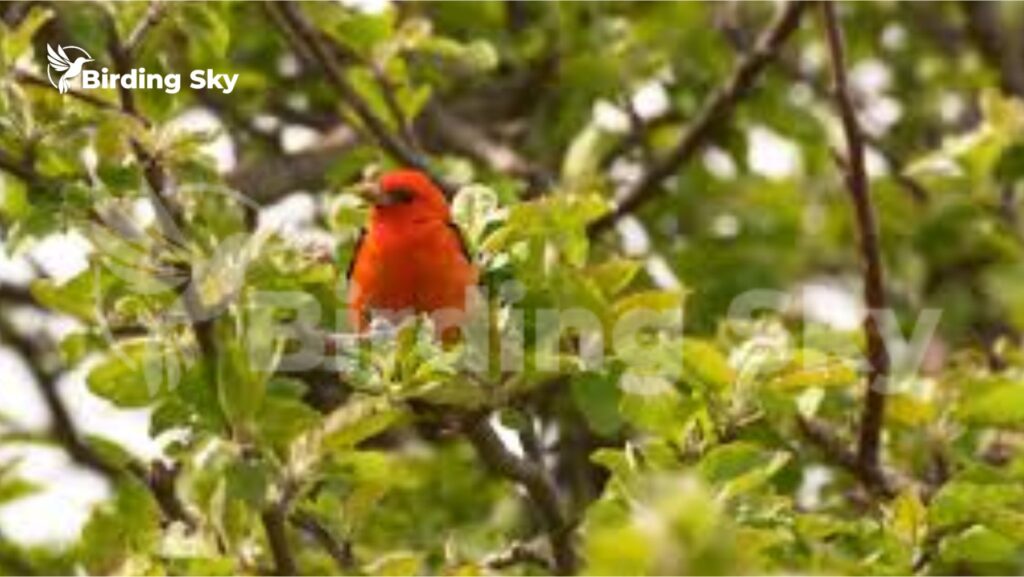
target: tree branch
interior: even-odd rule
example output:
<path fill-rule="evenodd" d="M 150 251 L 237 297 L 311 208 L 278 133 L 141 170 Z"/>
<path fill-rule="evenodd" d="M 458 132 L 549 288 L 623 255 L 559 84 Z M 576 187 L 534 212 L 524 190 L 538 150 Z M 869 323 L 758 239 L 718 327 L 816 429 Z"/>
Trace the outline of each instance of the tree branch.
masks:
<path fill-rule="evenodd" d="M 297 569 L 287 536 L 284 512 L 280 506 L 271 506 L 262 513 L 261 518 L 275 564 L 274 569 L 276 575 L 288 576 L 297 574 Z"/>
<path fill-rule="evenodd" d="M 169 240 L 182 244 L 184 225 L 183 219 L 170 198 L 170 179 L 158 160 L 135 139 L 131 139 L 132 148 L 143 169 L 144 176 L 149 186 L 149 194 L 161 232 Z M 217 348 L 213 333 L 213 320 L 206 317 L 198 292 L 192 267 L 186 267 L 181 271 L 187 277 L 180 294 L 200 351 L 206 359 L 216 360 Z M 127 74 L 131 66 L 131 56 L 120 40 L 113 17 L 106 12 L 107 46 L 119 74 Z M 119 93 L 122 109 L 134 116 L 141 118 L 136 108 L 131 90 L 119 85 Z M 208 376 L 212 383 L 214 371 L 210 370 Z M 142 37 L 136 37 L 137 44 Z"/>
<path fill-rule="evenodd" d="M 575 572 L 577 562 L 572 540 L 572 528 L 568 521 L 555 482 L 540 464 L 530 462 L 511 453 L 497 435 L 485 416 L 478 416 L 473 418 L 466 424 L 465 433 L 483 460 L 499 474 L 516 482 L 524 488 L 539 511 L 546 528 L 555 563 L 554 571 L 565 576 Z"/>
<path fill-rule="evenodd" d="M 846 184 L 854 207 L 864 278 L 864 297 L 867 313 L 864 322 L 864 328 L 870 365 L 865 402 L 861 419 L 858 453 L 858 466 L 864 470 L 863 475 L 873 475 L 880 465 L 880 439 L 884 416 L 886 391 L 890 368 L 890 359 L 875 315 L 886 307 L 878 233 L 865 165 L 865 147 L 861 129 L 858 122 L 847 82 L 842 32 L 835 13 L 835 5 L 824 1 L 822 8 L 832 66 L 836 102 L 843 125 L 847 149 L 844 163 Z"/>
<path fill-rule="evenodd" d="M 40 360 L 42 353 L 30 340 L 11 327 L 6 318 L 0 317 L 0 338 L 23 359 L 51 417 L 50 432 L 52 436 L 65 450 L 72 461 L 109 479 L 116 478 L 118 470 L 105 461 L 83 442 L 69 411 L 58 393 L 54 376 L 50 371 L 46 370 Z"/>
<path fill-rule="evenodd" d="M 829 461 L 846 470 L 859 480 L 865 487 L 871 491 L 879 493 L 887 498 L 894 498 L 909 481 L 892 472 L 886 470 L 880 467 L 874 468 L 865 468 L 860 465 L 857 453 L 849 448 L 848 444 L 824 424 L 816 420 L 799 417 L 797 422 L 801 432 L 806 438 L 819 448 Z"/>
<path fill-rule="evenodd" d="M 289 519 L 291 524 L 306 532 L 331 556 L 340 571 L 344 574 L 351 574 L 355 568 L 355 563 L 351 543 L 347 541 L 340 541 L 336 539 L 329 529 L 325 527 L 313 516 L 298 510 Z"/>
<path fill-rule="evenodd" d="M 753 50 L 742 58 L 727 81 L 709 96 L 696 116 L 675 146 L 666 156 L 649 167 L 640 179 L 623 195 L 623 199 L 613 211 L 590 225 L 589 232 L 592 236 L 601 233 L 623 217 L 635 211 L 658 195 L 663 181 L 675 173 L 694 156 L 713 135 L 718 126 L 730 115 L 735 107 L 748 93 L 768 63 L 775 59 L 786 39 L 797 29 L 802 13 L 810 2 L 793 0 L 784 5 L 771 24 L 760 34 Z"/>
<path fill-rule="evenodd" d="M 31 186 L 34 186 L 40 183 L 39 176 L 24 162 L 16 158 L 0 149 L 0 170 L 7 172 L 22 180 Z"/>
<path fill-rule="evenodd" d="M 1006 92 L 1019 96 L 1024 96 L 1024 47 L 1018 35 L 1008 32 L 1003 25 L 1003 16 L 999 13 L 1002 8 L 998 2 L 984 1 L 962 1 L 960 5 L 966 18 L 968 35 L 977 47 L 983 58 L 999 71 L 1002 87 Z"/>
<path fill-rule="evenodd" d="M 246 192 L 247 197 L 262 205 L 270 204 L 287 194 L 299 190 L 307 190 L 314 191 L 325 186 L 325 175 L 329 168 L 348 151 L 355 147 L 359 142 L 356 133 L 343 125 L 326 137 L 320 146 L 293 154 L 258 159 L 244 164 L 227 176 L 227 181 L 232 187 Z"/>
<path fill-rule="evenodd" d="M 315 59 L 322 69 L 331 85 L 338 91 L 344 102 L 358 118 L 374 138 L 389 155 L 405 165 L 431 174 L 436 183 L 443 184 L 440 178 L 431 172 L 424 158 L 408 143 L 392 132 L 385 121 L 376 115 L 370 106 L 347 80 L 333 54 L 322 42 L 317 32 L 304 17 L 298 7 L 290 1 L 268 5 L 268 10 L 275 11 L 281 16 L 277 21 L 286 29 L 285 36 L 290 42 L 298 44 L 294 47 L 299 52 Z M 454 193 L 449 185 L 447 192 Z"/>

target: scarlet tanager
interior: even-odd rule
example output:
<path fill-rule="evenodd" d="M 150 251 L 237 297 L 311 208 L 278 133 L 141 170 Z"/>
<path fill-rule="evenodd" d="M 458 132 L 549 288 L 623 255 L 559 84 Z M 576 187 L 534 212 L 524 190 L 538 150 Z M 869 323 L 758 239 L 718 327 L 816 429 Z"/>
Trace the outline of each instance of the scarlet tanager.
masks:
<path fill-rule="evenodd" d="M 433 318 L 439 335 L 446 343 L 455 340 L 467 315 L 468 300 L 478 281 L 479 273 L 468 253 L 457 225 L 452 221 L 449 206 L 439 187 L 424 173 L 416 170 L 402 169 L 384 173 L 365 195 L 372 206 L 368 224 L 357 241 L 347 275 L 349 280 L 349 317 L 351 326 L 364 333 L 373 318 L 384 318 L 393 323 L 413 314 L 425 313 Z"/>

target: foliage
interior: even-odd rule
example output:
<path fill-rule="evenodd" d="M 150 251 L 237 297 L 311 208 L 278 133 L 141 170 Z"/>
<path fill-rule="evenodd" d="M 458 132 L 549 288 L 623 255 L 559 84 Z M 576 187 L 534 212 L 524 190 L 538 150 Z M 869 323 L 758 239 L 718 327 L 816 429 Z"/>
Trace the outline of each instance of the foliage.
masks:
<path fill-rule="evenodd" d="M 1007 91 L 998 64 L 964 36 L 945 46 L 928 21 L 961 26 L 953 6 L 840 5 L 855 81 L 882 87 L 858 86 L 871 158 L 884 161 L 870 179 L 891 310 L 880 316 L 894 361 L 883 430 L 882 472 L 850 463 L 868 373 L 860 325 L 838 322 L 810 306 L 809 283 L 860 293 L 856 222 L 832 152 L 840 129 L 828 88 L 826 48 L 814 9 L 694 156 L 657 184 L 658 193 L 603 234 L 592 226 L 612 211 L 634 177 L 668 154 L 707 99 L 723 86 L 776 6 L 690 3 L 408 3 L 373 10 L 337 4 L 119 3 L 4 6 L 0 48 L 0 228 L 5 252 L 23 256 L 51 235 L 74 232 L 92 247 L 86 267 L 67 281 L 38 277 L 27 287 L 0 286 L 0 333 L 25 360 L 44 390 L 69 371 L 80 370 L 91 393 L 118 407 L 149 409 L 151 435 L 165 442 L 166 463 L 140 463 L 112 438 L 86 437 L 55 413 L 53 431 L 26 432 L 0 412 L 0 445 L 55 444 L 109 481 L 111 491 L 72 545 L 29 548 L 0 533 L 0 573 L 244 574 L 277 572 L 386 574 L 580 571 L 587 574 L 908 573 L 1016 573 L 1024 569 L 1024 355 L 1024 260 L 1018 196 L 1024 177 L 1024 101 Z M 481 269 L 486 297 L 465 342 L 438 343 L 429 322 L 419 318 L 372 336 L 355 337 L 345 324 L 346 268 L 367 209 L 354 189 L 383 168 L 402 164 L 379 131 L 410 147 L 454 192 L 452 213 Z M 240 75 L 233 92 L 96 89 L 88 98 L 57 94 L 45 79 L 46 44 L 78 45 L 112 68 L 110 28 L 135 65 L 155 74 L 209 69 Z M 313 191 L 315 213 L 302 230 L 255 224 L 303 190 Z M 36 492 L 12 459 L 0 462 L 0 508 Z M 18 324 L 21 308 L 76 328 L 53 343 Z M 181 115 L 198 107 L 216 115 L 220 127 L 210 132 L 181 129 Z M 316 131 L 316 145 L 296 151 L 286 144 L 288 127 Z M 795 170 L 775 172 L 762 158 L 792 146 Z M 237 166 L 218 167 L 211 145 L 227 137 Z M 928 308 L 942 311 L 936 335 L 914 336 Z M 585 309 L 586 323 L 559 325 L 545 312 Z M 326 339 L 334 353 L 327 363 L 304 364 L 302 354 L 323 350 Z M 620 329 L 647 314 L 660 320 L 624 337 Z M 498 430 L 506 453 L 497 453 L 479 429 Z M 834 443 L 809 433 L 808 423 L 824 424 Z M 312 41 L 289 19 L 296 15 L 316 31 Z M 326 249 L 309 246 L 310 232 L 331 238 Z M 317 42 L 342 73 L 332 80 Z M 1000 6 L 1008 20 L 1021 19 L 1019 7 Z"/>

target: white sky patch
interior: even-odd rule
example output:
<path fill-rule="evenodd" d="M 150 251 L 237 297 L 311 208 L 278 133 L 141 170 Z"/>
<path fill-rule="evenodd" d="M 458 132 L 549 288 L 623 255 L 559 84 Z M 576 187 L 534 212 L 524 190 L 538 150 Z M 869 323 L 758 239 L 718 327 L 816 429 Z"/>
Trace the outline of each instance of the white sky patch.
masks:
<path fill-rule="evenodd" d="M 43 238 L 29 249 L 29 254 L 42 268 L 46 274 L 59 284 L 67 281 L 80 273 L 88 267 L 88 256 L 92 250 L 90 243 L 76 231 L 72 230 L 66 233 L 53 234 Z"/>
<path fill-rule="evenodd" d="M 741 229 L 741 224 L 738 218 L 734 215 L 730 213 L 718 214 L 712 221 L 711 226 L 712 231 L 716 238 L 723 239 L 733 239 L 738 235 Z"/>
<path fill-rule="evenodd" d="M 801 286 L 797 293 L 803 315 L 809 320 L 821 323 L 838 330 L 856 330 L 860 325 L 864 315 L 863 305 L 856 295 L 846 288 L 834 282 L 828 281 L 812 281 Z"/>
<path fill-rule="evenodd" d="M 281 143 L 283 151 L 287 154 L 297 153 L 315 147 L 321 140 L 322 136 L 319 131 L 308 127 L 296 125 L 289 125 L 284 127 L 281 133 Z"/>
<path fill-rule="evenodd" d="M 628 115 L 619 107 L 604 99 L 600 99 L 593 105 L 593 122 L 600 128 L 605 131 L 613 133 L 620 134 L 628 132 L 630 128 L 630 121 Z"/>
<path fill-rule="evenodd" d="M 619 220 L 616 224 L 616 228 L 619 234 L 623 253 L 627 256 L 642 256 L 647 254 L 650 250 L 650 240 L 647 232 L 643 225 L 638 219 L 631 215 L 627 215 Z"/>
<path fill-rule="evenodd" d="M 9 417 L 26 429 L 41 430 L 49 424 L 49 416 L 43 400 L 33 384 L 30 373 L 22 360 L 16 355 L 0 346 L 0 374 L 4 375 L 3 381 L 0 385 L 0 392 L 3 398 L 2 410 L 5 416 Z"/>
<path fill-rule="evenodd" d="M 861 112 L 860 117 L 865 130 L 871 134 L 878 136 L 887 132 L 892 126 L 898 122 L 903 115 L 903 108 L 899 101 L 894 98 L 886 96 L 879 96 L 871 99 L 865 109 Z"/>
<path fill-rule="evenodd" d="M 19 285 L 24 285 L 30 282 L 33 277 L 33 272 L 32 268 L 23 256 L 13 256 L 4 245 L 0 242 L 0 283 Z"/>
<path fill-rule="evenodd" d="M 877 59 L 865 59 L 856 63 L 849 73 L 849 81 L 853 88 L 861 94 L 868 96 L 881 94 L 890 87 L 892 78 L 890 69 L 885 63 Z"/>
<path fill-rule="evenodd" d="M 874 148 L 869 147 L 865 149 L 865 168 L 867 173 L 870 178 L 876 178 L 886 176 L 890 173 L 888 164 L 882 155 Z"/>
<path fill-rule="evenodd" d="M 727 152 L 717 147 L 710 147 L 704 153 L 702 159 L 705 169 L 712 175 L 721 180 L 731 180 L 735 178 L 737 174 L 737 167 L 731 155 Z"/>
<path fill-rule="evenodd" d="M 656 118 L 664 114 L 668 111 L 670 104 L 669 96 L 663 84 L 657 81 L 651 81 L 641 86 L 634 94 L 632 98 L 632 105 L 637 115 L 644 120 L 648 120 Z"/>
<path fill-rule="evenodd" d="M 36 448 L 26 449 L 22 448 L 18 450 L 5 449 L 0 452 L 0 461 L 5 461 L 10 457 L 25 456 L 16 470 L 20 476 L 45 488 L 42 492 L 12 502 L 0 509 L 0 529 L 17 542 L 30 545 L 53 545 L 68 544 L 76 540 L 94 505 L 108 498 L 109 492 L 106 482 L 97 475 L 72 465 L 67 457 L 60 450 Z"/>
<path fill-rule="evenodd" d="M 905 28 L 901 25 L 894 23 L 889 23 L 883 30 L 881 36 L 881 41 L 884 48 L 891 51 L 897 51 L 902 49 L 906 46 L 907 33 Z"/>
<path fill-rule="evenodd" d="M 265 229 L 294 231 L 312 225 L 316 210 L 316 203 L 314 197 L 307 193 L 296 193 L 287 196 L 276 203 L 261 210 L 258 217 L 258 224 L 260 229 Z"/>
<path fill-rule="evenodd" d="M 342 5 L 357 9 L 357 10 L 366 14 L 379 14 L 386 10 L 391 4 L 389 0 L 341 0 Z"/>
<path fill-rule="evenodd" d="M 299 60 L 295 54 L 291 53 L 285 53 L 278 58 L 277 65 L 277 70 L 280 75 L 286 78 L 292 78 L 298 75 L 301 69 Z"/>
<path fill-rule="evenodd" d="M 214 159 L 216 170 L 222 174 L 230 171 L 236 166 L 236 155 L 233 141 L 224 129 L 223 124 L 217 115 L 204 108 L 197 107 L 188 109 L 168 123 L 168 131 L 205 132 L 211 132 L 217 135 L 212 140 L 202 145 L 199 151 L 210 156 Z"/>
<path fill-rule="evenodd" d="M 660 255 L 652 255 L 645 261 L 645 269 L 647 273 L 651 278 L 655 285 L 664 290 L 678 290 L 682 288 L 682 284 L 678 277 L 673 271 L 664 257 Z"/>
<path fill-rule="evenodd" d="M 964 113 L 966 108 L 966 104 L 962 96 L 954 92 L 946 92 L 940 98 L 938 106 L 940 116 L 943 122 L 947 124 L 952 124 L 958 121 Z"/>
<path fill-rule="evenodd" d="M 802 160 L 799 147 L 790 140 L 763 126 L 755 126 L 748 131 L 748 163 L 752 170 L 770 179 L 784 179 L 792 177 L 802 172 Z"/>

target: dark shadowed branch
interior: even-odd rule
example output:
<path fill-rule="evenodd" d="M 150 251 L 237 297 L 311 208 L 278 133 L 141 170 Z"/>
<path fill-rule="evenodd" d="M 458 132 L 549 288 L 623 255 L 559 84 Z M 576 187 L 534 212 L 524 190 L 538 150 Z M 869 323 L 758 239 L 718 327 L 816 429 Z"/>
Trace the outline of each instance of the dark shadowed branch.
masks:
<path fill-rule="evenodd" d="M 993 66 L 1000 74 L 1000 81 L 1004 90 L 1018 96 L 1024 96 L 1024 40 L 1019 31 L 1007 28 L 1007 23 L 1000 13 L 1004 7 L 997 2 L 985 1 L 964 1 L 960 3 L 967 23 L 967 34 L 977 47 L 983 58 Z"/>
<path fill-rule="evenodd" d="M 591 224 L 589 231 L 592 235 L 602 232 L 624 216 L 632 213 L 658 195 L 664 180 L 674 174 L 696 154 L 713 136 L 717 128 L 732 112 L 736 106 L 749 92 L 765 67 L 775 58 L 786 40 L 797 30 L 800 19 L 809 2 L 796 0 L 785 4 L 769 26 L 759 36 L 752 51 L 741 59 L 726 82 L 710 95 L 676 144 L 669 153 L 649 167 L 639 180 L 625 192 L 619 205 L 610 213 Z"/>
<path fill-rule="evenodd" d="M 572 526 L 567 520 L 564 506 L 555 482 L 540 463 L 534 463 L 511 453 L 498 436 L 485 416 L 470 419 L 465 429 L 465 433 L 483 460 L 500 475 L 516 482 L 524 488 L 537 508 L 543 519 L 551 546 L 555 564 L 554 569 L 557 574 L 567 575 L 575 572 L 577 562 L 572 539 Z"/>
<path fill-rule="evenodd" d="M 351 574 L 356 568 L 351 543 L 347 541 L 337 539 L 327 527 L 323 526 L 315 517 L 301 511 L 296 511 L 289 519 L 290 523 L 305 532 L 322 548 L 331 556 L 340 571 L 344 574 Z"/>
<path fill-rule="evenodd" d="M 842 123 L 846 142 L 846 154 L 841 166 L 854 209 L 864 278 L 864 299 L 867 312 L 864 322 L 864 328 L 870 365 L 865 400 L 861 419 L 858 452 L 858 464 L 867 476 L 879 468 L 880 437 L 883 425 L 886 392 L 890 366 L 890 361 L 876 316 L 886 308 L 878 232 L 865 164 L 865 144 L 847 83 L 842 32 L 832 3 L 821 3 L 832 66 L 835 97 Z"/>
<path fill-rule="evenodd" d="M 829 462 L 839 466 L 854 476 L 868 489 L 888 498 L 895 497 L 903 487 L 907 485 L 909 481 L 896 474 L 881 467 L 873 468 L 865 468 L 860 466 L 857 453 L 850 448 L 850 444 L 840 437 L 825 424 L 812 419 L 807 419 L 800 417 L 797 422 L 801 432 L 811 443 L 818 447 Z"/>
<path fill-rule="evenodd" d="M 261 518 L 274 562 L 274 574 L 283 576 L 296 575 L 297 569 L 286 531 L 286 517 L 282 507 L 272 506 L 263 511 Z"/>

